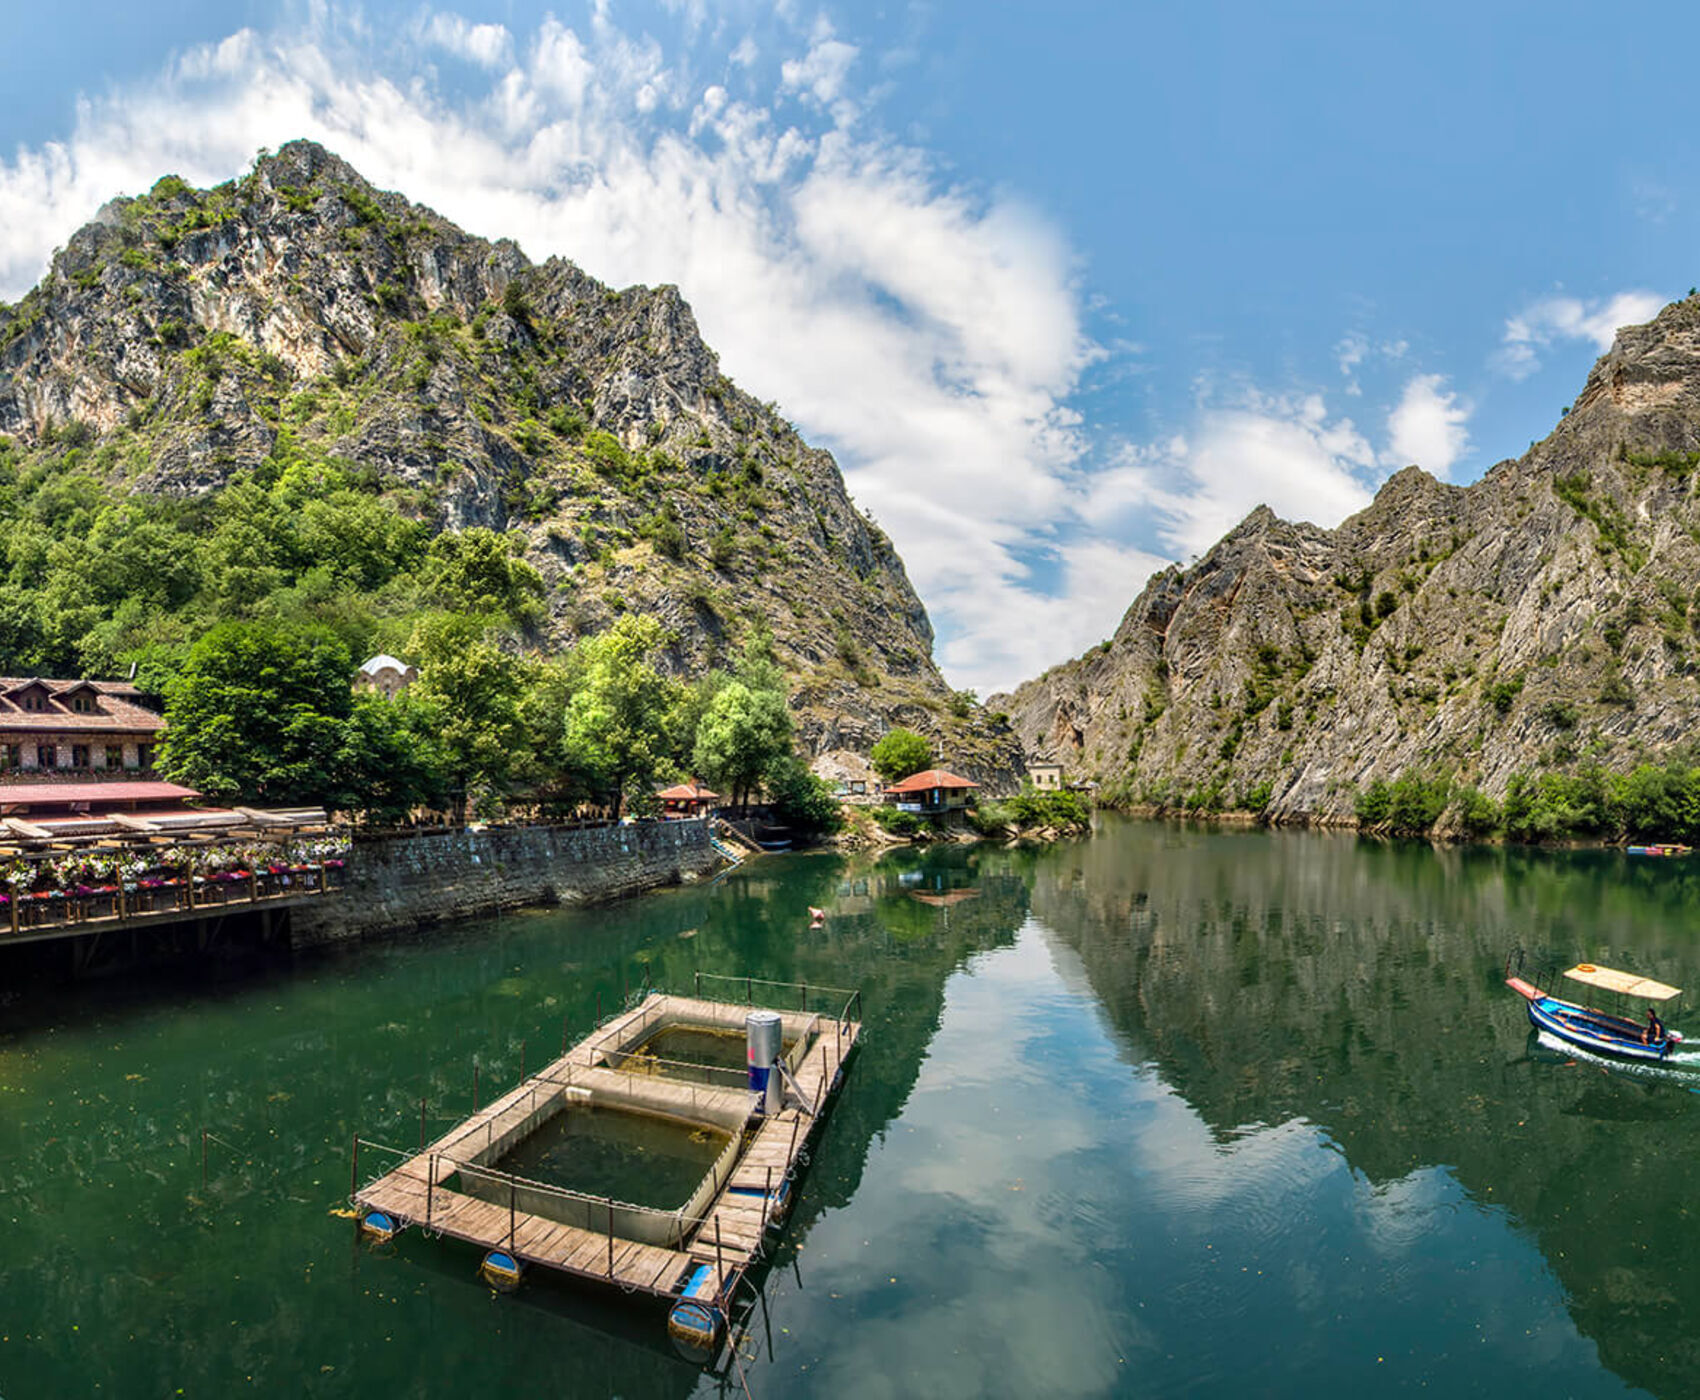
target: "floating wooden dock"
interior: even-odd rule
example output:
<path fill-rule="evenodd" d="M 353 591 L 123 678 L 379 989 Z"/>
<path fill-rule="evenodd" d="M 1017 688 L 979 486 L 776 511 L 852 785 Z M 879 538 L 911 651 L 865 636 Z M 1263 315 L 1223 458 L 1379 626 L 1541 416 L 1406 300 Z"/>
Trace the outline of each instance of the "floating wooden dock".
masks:
<path fill-rule="evenodd" d="M 663 1299 L 693 1299 L 712 1307 L 717 1332 L 741 1276 L 761 1258 L 766 1237 L 789 1209 L 795 1177 L 860 1038 L 859 993 L 702 975 L 692 996 L 654 992 L 602 1023 L 559 1057 L 434 1141 L 406 1153 L 359 1137 L 354 1141 L 353 1203 L 375 1234 L 415 1226 L 480 1247 L 489 1259 L 508 1255 L 515 1267 L 533 1266 Z M 672 1212 L 582 1193 L 506 1173 L 495 1164 L 551 1119 L 573 1107 L 602 1107 L 658 1116 L 727 1132 L 729 1143 L 686 1204 Z M 776 1012 L 790 1048 L 784 1060 L 784 1101 L 779 1111 L 765 1114 L 744 1070 L 659 1060 L 641 1049 L 659 1031 L 672 1026 L 741 1032 L 750 1010 Z M 377 1151 L 393 1164 L 375 1179 L 361 1183 L 361 1154 Z M 744 992 L 743 1001 L 700 996 L 702 982 Z M 807 1009 L 831 1001 L 834 1015 Z"/>

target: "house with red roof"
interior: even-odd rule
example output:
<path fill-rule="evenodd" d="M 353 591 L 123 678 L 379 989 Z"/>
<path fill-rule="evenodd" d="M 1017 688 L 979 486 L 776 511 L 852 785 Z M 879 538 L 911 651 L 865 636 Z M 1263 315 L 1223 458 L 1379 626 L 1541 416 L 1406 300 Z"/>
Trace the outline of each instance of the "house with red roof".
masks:
<path fill-rule="evenodd" d="M 981 786 L 968 779 L 941 769 L 929 769 L 912 775 L 885 789 L 887 803 L 902 811 L 922 815 L 935 815 L 966 809 L 972 802 L 971 794 Z"/>
<path fill-rule="evenodd" d="M 720 799 L 720 795 L 697 782 L 693 781 L 661 790 L 656 794 L 662 804 L 663 817 L 690 818 L 706 815 Z"/>

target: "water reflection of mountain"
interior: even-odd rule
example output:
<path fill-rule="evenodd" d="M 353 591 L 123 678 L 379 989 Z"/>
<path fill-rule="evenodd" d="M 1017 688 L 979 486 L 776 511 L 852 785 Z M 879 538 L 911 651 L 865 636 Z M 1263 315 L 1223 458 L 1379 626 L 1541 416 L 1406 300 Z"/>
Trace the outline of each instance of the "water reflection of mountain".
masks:
<path fill-rule="evenodd" d="M 228 1393 L 249 1383 L 264 1393 L 305 1393 L 320 1376 L 340 1391 L 416 1392 L 420 1356 L 429 1354 L 436 1389 L 532 1388 L 545 1376 L 565 1393 L 683 1396 L 701 1380 L 665 1347 L 660 1319 L 566 1291 L 543 1289 L 516 1308 L 494 1308 L 467 1252 L 407 1236 L 393 1257 L 371 1258 L 353 1247 L 350 1226 L 326 1215 L 347 1193 L 352 1134 L 405 1146 L 417 1141 L 422 1098 L 437 1132 L 470 1109 L 475 1060 L 484 1096 L 510 1084 L 644 980 L 688 989 L 697 970 L 862 989 L 868 1035 L 805 1182 L 790 1239 L 854 1194 L 871 1146 L 908 1099 L 940 1017 L 947 977 L 979 950 L 1008 946 L 1027 916 L 1026 882 L 1001 870 L 985 875 L 977 852 L 952 849 L 854 864 L 831 855 L 764 859 L 722 882 L 587 911 L 536 911 L 422 937 L 303 958 L 210 983 L 164 973 L 127 984 L 58 989 L 8 1007 L 0 1031 L 0 1150 L 12 1243 L 0 1272 L 0 1306 L 18 1350 L 8 1353 L 7 1394 Z M 975 889 L 979 898 L 936 908 L 909 899 L 911 889 Z M 99 1318 L 120 1318 L 127 1343 L 93 1348 L 81 1340 Z M 202 1128 L 213 1132 L 205 1187 L 199 1171 Z M 828 910 L 824 928 L 810 928 L 809 906 Z"/>
<path fill-rule="evenodd" d="M 1533 1235 L 1568 1293 L 1571 1315 L 1618 1376 L 1659 1393 L 1691 1393 L 1700 1350 L 1688 1321 L 1700 1305 L 1700 1253 L 1684 1162 L 1700 1148 L 1700 1105 L 1686 1087 L 1530 1054 L 1527 1020 L 1499 976 L 1505 947 L 1545 928 L 1542 944 L 1700 987 L 1687 913 L 1698 877 L 1683 868 L 1650 876 L 1607 852 L 1562 856 L 1384 846 L 1310 834 L 1193 832 L 1158 825 L 1113 827 L 1096 841 L 1053 850 L 1034 872 L 1033 912 L 1079 954 L 1092 987 L 1134 1056 L 1151 1062 L 1223 1138 L 1248 1125 L 1305 1118 L 1329 1132 L 1355 1168 L 1379 1184 L 1428 1166 L 1448 1166 L 1481 1203 L 1504 1208 Z"/>

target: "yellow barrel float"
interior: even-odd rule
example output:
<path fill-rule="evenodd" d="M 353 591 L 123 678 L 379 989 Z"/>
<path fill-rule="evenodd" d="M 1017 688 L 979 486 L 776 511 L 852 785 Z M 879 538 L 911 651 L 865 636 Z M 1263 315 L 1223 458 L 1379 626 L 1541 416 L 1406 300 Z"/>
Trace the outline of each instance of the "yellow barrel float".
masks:
<path fill-rule="evenodd" d="M 362 1236 L 374 1243 L 385 1243 L 394 1237 L 398 1228 L 391 1217 L 380 1211 L 371 1211 L 362 1218 L 360 1228 Z"/>
<path fill-rule="evenodd" d="M 521 1281 L 522 1267 L 516 1258 L 504 1251 L 490 1251 L 485 1256 L 480 1266 L 480 1275 L 488 1285 L 499 1292 L 510 1293 L 517 1290 Z"/>
<path fill-rule="evenodd" d="M 701 1363 L 709 1361 L 718 1352 L 724 1319 L 716 1298 L 713 1267 L 705 1264 L 696 1267 L 681 1292 L 680 1299 L 669 1312 L 668 1333 L 677 1350 L 686 1359 Z"/>

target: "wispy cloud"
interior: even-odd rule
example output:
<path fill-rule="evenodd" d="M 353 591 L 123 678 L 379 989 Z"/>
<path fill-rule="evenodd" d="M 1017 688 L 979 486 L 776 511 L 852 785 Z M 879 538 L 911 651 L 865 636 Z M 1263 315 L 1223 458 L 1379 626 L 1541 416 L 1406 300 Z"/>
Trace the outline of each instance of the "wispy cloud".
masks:
<path fill-rule="evenodd" d="M 1528 378 L 1540 368 L 1542 351 L 1560 341 L 1589 340 L 1600 353 L 1609 349 L 1619 327 L 1647 322 L 1664 306 L 1666 298 L 1647 290 L 1626 290 L 1606 299 L 1585 300 L 1560 294 L 1538 300 L 1507 320 L 1501 345 L 1491 362 L 1496 369 L 1517 381 Z"/>
<path fill-rule="evenodd" d="M 1470 443 L 1466 426 L 1472 410 L 1457 394 L 1445 389 L 1446 379 L 1439 374 L 1422 374 L 1408 380 L 1400 401 L 1389 416 L 1389 450 L 1383 460 L 1394 468 L 1415 464 L 1444 480 L 1448 478 L 1452 464 L 1460 457 Z"/>
<path fill-rule="evenodd" d="M 1195 430 L 1157 443 L 1126 448 L 1119 463 L 1088 482 L 1086 512 L 1109 521 L 1136 513 L 1154 514 L 1160 539 L 1182 560 L 1202 553 L 1259 505 L 1267 505 L 1280 516 L 1331 526 L 1370 502 L 1372 483 L 1378 476 L 1378 454 L 1350 418 L 1331 416 L 1321 395 L 1290 398 L 1247 391 L 1231 406 L 1202 408 Z"/>

